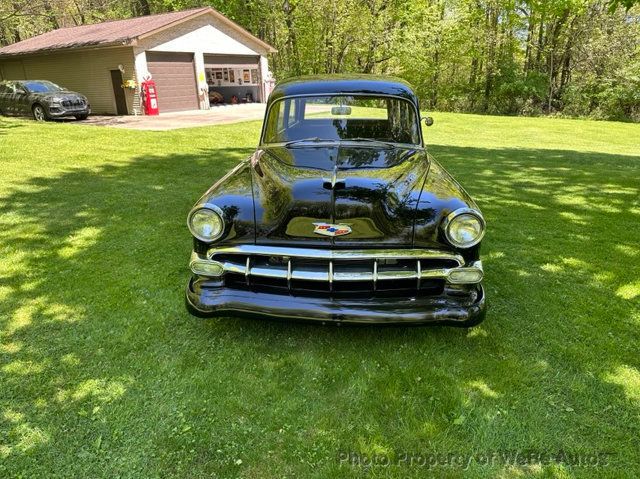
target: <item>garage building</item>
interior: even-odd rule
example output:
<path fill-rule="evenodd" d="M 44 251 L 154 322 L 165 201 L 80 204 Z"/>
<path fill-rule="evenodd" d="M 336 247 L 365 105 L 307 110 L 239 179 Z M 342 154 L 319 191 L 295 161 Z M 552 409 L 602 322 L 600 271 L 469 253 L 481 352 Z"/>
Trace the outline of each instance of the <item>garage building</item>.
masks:
<path fill-rule="evenodd" d="M 66 88 L 86 95 L 91 103 L 93 112 L 100 114 L 143 114 L 139 85 L 149 74 L 156 83 L 160 112 L 201 109 L 210 108 L 210 95 L 214 102 L 226 103 L 265 102 L 274 82 L 269 70 L 267 56 L 276 50 L 212 8 L 207 7 L 190 10 L 60 29 L 10 45 L 0 49 L 0 80 L 37 79 L 49 80 Z"/>

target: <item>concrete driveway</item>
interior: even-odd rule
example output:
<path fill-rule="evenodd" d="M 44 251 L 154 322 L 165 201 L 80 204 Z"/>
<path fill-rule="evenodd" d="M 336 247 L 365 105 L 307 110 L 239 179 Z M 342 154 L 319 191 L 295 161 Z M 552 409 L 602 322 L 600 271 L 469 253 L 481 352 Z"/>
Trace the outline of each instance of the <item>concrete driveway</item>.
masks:
<path fill-rule="evenodd" d="M 83 124 L 140 130 L 150 130 L 161 131 L 238 122 L 252 120 L 263 120 L 266 104 L 260 103 L 225 105 L 213 107 L 209 110 L 202 110 L 162 113 L 157 116 L 90 116 L 87 120 L 80 122 Z"/>

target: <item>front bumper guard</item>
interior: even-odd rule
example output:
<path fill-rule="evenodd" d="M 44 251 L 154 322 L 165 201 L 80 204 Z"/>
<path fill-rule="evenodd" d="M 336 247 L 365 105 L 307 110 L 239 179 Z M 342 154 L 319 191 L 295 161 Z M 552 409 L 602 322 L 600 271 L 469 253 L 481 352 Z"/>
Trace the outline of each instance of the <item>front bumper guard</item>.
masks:
<path fill-rule="evenodd" d="M 228 313 L 277 318 L 357 323 L 443 323 L 453 325 L 471 326 L 483 320 L 486 308 L 484 290 L 480 283 L 483 277 L 482 263 L 478 260 L 466 266 L 461 256 L 443 251 L 415 249 L 403 250 L 331 250 L 252 246 L 245 246 L 212 249 L 207 255 L 192 254 L 190 267 L 194 275 L 186 288 L 186 305 L 192 314 L 203 317 L 216 316 Z M 330 294 L 326 297 L 300 296 L 223 287 L 223 278 L 226 273 L 246 276 L 248 282 L 250 277 L 264 277 L 290 281 L 299 279 L 332 283 L 344 281 L 372 281 L 374 285 L 380 281 L 413 279 L 419 287 L 422 279 L 442 279 L 449 285 L 465 284 L 470 286 L 468 294 L 443 294 L 435 296 L 409 296 L 405 298 L 374 298 L 346 299 L 334 297 Z M 374 260 L 372 271 L 350 271 L 346 273 L 333 270 L 333 262 L 367 259 Z M 416 260 L 416 269 L 390 271 L 378 270 L 377 262 L 386 259 L 401 259 Z M 293 268 L 291 259 L 300 257 L 329 261 L 326 272 Z M 268 268 L 251 265 L 250 257 L 261 256 L 281 256 L 286 259 L 279 268 Z M 421 260 L 446 260 L 458 266 L 442 268 L 420 269 Z M 246 255 L 246 261 L 226 261 L 227 254 Z"/>
<path fill-rule="evenodd" d="M 206 279 L 192 278 L 186 288 L 186 308 L 194 315 L 200 317 L 222 316 L 226 313 L 282 319 L 310 320 L 324 322 L 371 324 L 423 324 L 434 323 L 469 327 L 482 322 L 486 313 L 486 306 L 484 288 L 479 284 L 473 293 L 474 299 L 470 301 L 469 296 L 462 297 L 446 295 L 431 297 L 356 299 L 345 299 L 293 296 L 209 286 Z"/>

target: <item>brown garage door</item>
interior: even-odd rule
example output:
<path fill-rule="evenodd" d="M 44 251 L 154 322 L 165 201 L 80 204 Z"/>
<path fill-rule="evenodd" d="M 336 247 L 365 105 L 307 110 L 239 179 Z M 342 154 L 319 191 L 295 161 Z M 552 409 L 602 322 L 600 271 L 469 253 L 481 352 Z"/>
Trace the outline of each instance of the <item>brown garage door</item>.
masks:
<path fill-rule="evenodd" d="M 179 53 L 147 52 L 147 67 L 156 84 L 158 93 L 158 101 L 160 112 L 199 109 L 194 65 L 192 53 Z"/>

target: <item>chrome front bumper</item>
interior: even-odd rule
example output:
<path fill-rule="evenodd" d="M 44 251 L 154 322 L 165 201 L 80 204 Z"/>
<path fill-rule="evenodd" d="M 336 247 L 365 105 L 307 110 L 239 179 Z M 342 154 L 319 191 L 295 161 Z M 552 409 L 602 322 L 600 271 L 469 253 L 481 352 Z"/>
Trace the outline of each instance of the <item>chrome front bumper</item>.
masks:
<path fill-rule="evenodd" d="M 366 299 L 346 299 L 288 296 L 284 300 L 282 295 L 260 292 L 236 290 L 212 285 L 205 280 L 192 278 L 187 285 L 185 298 L 188 311 L 197 317 L 209 317 L 229 314 L 264 318 L 313 321 L 325 323 L 372 324 L 440 324 L 453 326 L 470 327 L 482 322 L 486 313 L 485 291 L 481 285 L 475 285 L 471 295 L 460 297 L 446 295 L 434 297 L 413 297 L 400 300 L 396 298 Z"/>
<path fill-rule="evenodd" d="M 485 297 L 481 282 L 483 274 L 481 261 L 465 265 L 461 255 L 441 251 L 418 249 L 396 250 L 332 250 L 245 245 L 210 249 L 206 255 L 192 254 L 190 266 L 194 275 L 186 288 L 186 305 L 191 314 L 203 317 L 232 313 L 266 317 L 352 323 L 434 323 L 469 326 L 479 323 L 485 316 Z"/>

